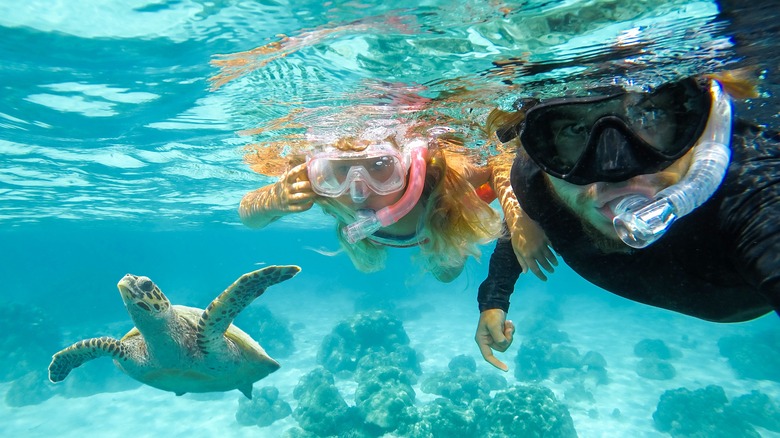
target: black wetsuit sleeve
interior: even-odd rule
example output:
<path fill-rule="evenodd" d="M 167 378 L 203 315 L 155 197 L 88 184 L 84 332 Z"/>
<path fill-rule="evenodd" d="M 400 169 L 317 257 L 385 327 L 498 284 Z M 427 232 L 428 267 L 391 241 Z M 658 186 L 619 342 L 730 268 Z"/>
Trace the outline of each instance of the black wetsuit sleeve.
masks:
<path fill-rule="evenodd" d="M 734 254 L 737 267 L 748 282 L 754 285 L 780 316 L 780 172 L 780 136 L 776 133 L 763 133 L 759 135 L 747 135 L 743 137 L 746 152 L 741 164 L 738 183 L 743 192 L 727 201 L 724 221 L 730 225 L 726 228 L 736 241 Z"/>
<path fill-rule="evenodd" d="M 513 293 L 515 284 L 522 271 L 521 267 L 515 255 L 506 225 L 504 225 L 504 233 L 497 241 L 496 246 L 490 258 L 488 276 L 479 287 L 478 302 L 480 312 L 491 309 L 501 309 L 508 313 L 509 305 L 509 297 Z"/>
<path fill-rule="evenodd" d="M 754 284 L 760 293 L 766 297 L 776 312 L 780 315 L 780 182 L 776 181 L 773 186 L 767 188 L 756 195 L 757 198 L 751 207 L 744 208 L 741 216 L 743 220 L 739 230 L 739 236 L 736 254 L 741 265 L 741 270 L 748 281 Z"/>

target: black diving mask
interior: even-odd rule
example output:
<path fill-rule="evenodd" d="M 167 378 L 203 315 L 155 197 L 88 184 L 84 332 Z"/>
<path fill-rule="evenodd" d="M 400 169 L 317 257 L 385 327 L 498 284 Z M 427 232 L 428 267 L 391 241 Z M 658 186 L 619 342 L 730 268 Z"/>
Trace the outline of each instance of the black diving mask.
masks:
<path fill-rule="evenodd" d="M 520 127 L 520 140 L 528 155 L 548 174 L 574 184 L 584 185 L 596 182 L 620 182 L 638 175 L 659 172 L 684 155 L 697 141 L 705 128 L 713 100 L 705 81 L 689 78 L 678 82 L 663 85 L 651 93 L 621 91 L 605 96 L 554 99 L 536 104 L 529 109 Z"/>

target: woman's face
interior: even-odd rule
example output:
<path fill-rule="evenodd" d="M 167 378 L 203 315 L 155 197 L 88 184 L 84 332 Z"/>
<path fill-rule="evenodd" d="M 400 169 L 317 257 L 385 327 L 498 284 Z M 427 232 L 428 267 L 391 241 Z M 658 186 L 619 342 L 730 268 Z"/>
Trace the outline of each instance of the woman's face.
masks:
<path fill-rule="evenodd" d="M 690 164 L 690 152 L 662 171 L 652 174 L 635 176 L 625 181 L 616 183 L 598 182 L 586 185 L 576 185 L 548 175 L 548 179 L 553 190 L 564 204 L 585 223 L 589 224 L 605 237 L 611 240 L 620 241 L 615 231 L 612 222 L 615 216 L 613 210 L 617 203 L 627 195 L 638 194 L 652 199 L 661 190 L 678 182 L 687 170 Z"/>

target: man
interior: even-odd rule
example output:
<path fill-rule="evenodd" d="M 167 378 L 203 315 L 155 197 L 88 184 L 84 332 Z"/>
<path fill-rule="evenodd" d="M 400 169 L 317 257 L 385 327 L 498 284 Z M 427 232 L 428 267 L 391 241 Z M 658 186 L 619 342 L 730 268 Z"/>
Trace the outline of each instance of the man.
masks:
<path fill-rule="evenodd" d="M 584 97 L 558 99 L 523 108 L 521 122 L 496 130 L 503 141 L 520 141 L 511 176 L 512 187 L 525 213 L 541 226 L 553 248 L 573 270 L 592 283 L 628 299 L 716 322 L 746 321 L 780 309 L 780 136 L 731 118 L 731 105 L 721 86 L 725 79 L 690 78 L 643 93 L 620 91 Z M 505 371 L 509 368 L 494 356 L 492 350 L 505 351 L 511 343 L 515 327 L 506 318 L 510 294 L 521 271 L 508 238 L 500 239 L 491 258 L 488 276 L 479 289 L 480 320 L 475 338 L 486 361 Z"/>

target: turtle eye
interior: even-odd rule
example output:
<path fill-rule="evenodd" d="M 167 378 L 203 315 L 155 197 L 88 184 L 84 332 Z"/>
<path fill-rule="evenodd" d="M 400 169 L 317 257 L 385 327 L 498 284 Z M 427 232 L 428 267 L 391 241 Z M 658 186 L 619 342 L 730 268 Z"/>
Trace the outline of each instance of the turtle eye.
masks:
<path fill-rule="evenodd" d="M 147 278 L 144 278 L 139 280 L 138 286 L 142 291 L 147 292 L 151 292 L 154 288 L 154 284 L 151 280 Z"/>

